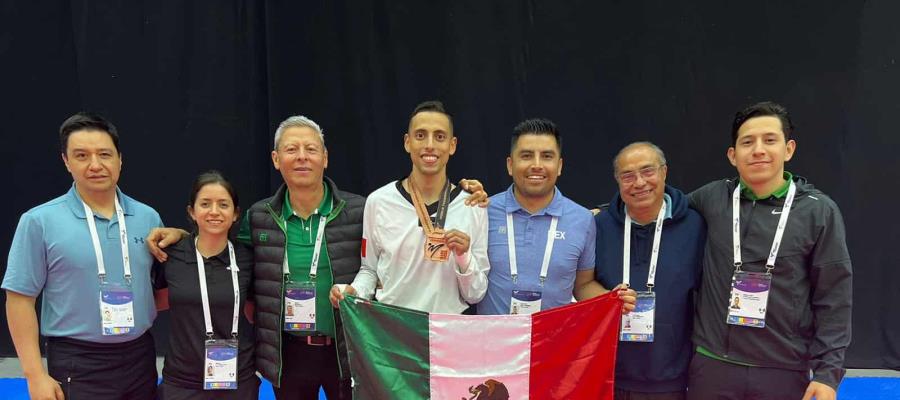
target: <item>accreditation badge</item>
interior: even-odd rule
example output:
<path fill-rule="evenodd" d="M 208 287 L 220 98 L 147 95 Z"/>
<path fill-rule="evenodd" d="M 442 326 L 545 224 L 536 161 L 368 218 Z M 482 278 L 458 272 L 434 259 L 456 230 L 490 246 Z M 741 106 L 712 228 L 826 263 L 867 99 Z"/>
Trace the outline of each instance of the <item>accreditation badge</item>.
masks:
<path fill-rule="evenodd" d="M 765 318 L 767 307 L 767 302 L 771 286 L 772 277 L 770 273 L 735 271 L 732 282 L 732 289 L 727 305 L 727 324 L 760 328 L 765 327 Z"/>
<path fill-rule="evenodd" d="M 443 229 L 436 229 L 432 232 L 426 234 L 426 240 L 424 250 L 426 259 L 431 261 L 442 262 L 449 260 L 449 249 L 447 245 L 447 240 Z"/>
<path fill-rule="evenodd" d="M 527 315 L 532 314 L 541 310 L 541 301 L 542 293 L 539 291 L 513 290 L 512 294 L 510 312 L 511 315 Z"/>
<path fill-rule="evenodd" d="M 238 340 L 234 339 L 221 340 L 211 339 L 205 342 L 204 385 L 204 390 L 230 390 L 237 389 L 237 370 L 238 348 Z"/>
<path fill-rule="evenodd" d="M 128 286 L 120 285 L 109 283 L 100 283 L 100 307 L 102 335 L 107 336 L 128 334 L 134 328 L 133 293 Z"/>
<path fill-rule="evenodd" d="M 622 316 L 622 321 L 620 329 L 620 341 L 629 342 L 654 342 L 655 304 L 656 297 L 654 292 L 637 292 L 635 309 L 629 313 Z"/>
<path fill-rule="evenodd" d="M 286 284 L 285 291 L 284 330 L 298 332 L 316 332 L 316 289 L 315 282 L 306 281 L 297 283 L 291 282 Z"/>

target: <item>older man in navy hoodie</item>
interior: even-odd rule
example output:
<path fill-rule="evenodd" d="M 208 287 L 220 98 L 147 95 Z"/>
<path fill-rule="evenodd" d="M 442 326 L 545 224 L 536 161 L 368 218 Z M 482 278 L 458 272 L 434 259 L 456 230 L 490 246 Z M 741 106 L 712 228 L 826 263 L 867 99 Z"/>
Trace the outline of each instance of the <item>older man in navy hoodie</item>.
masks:
<path fill-rule="evenodd" d="M 596 217 L 596 278 L 605 287 L 613 287 L 620 283 L 629 284 L 638 294 L 637 306 L 631 314 L 623 316 L 616 368 L 615 400 L 659 399 L 684 399 L 688 375 L 688 367 L 693 351 L 690 339 L 693 315 L 692 294 L 699 285 L 706 232 L 704 220 L 697 212 L 689 208 L 688 198 L 679 190 L 665 184 L 668 170 L 664 154 L 661 149 L 649 142 L 635 142 L 623 148 L 614 160 L 614 175 L 619 187 L 607 209 Z"/>

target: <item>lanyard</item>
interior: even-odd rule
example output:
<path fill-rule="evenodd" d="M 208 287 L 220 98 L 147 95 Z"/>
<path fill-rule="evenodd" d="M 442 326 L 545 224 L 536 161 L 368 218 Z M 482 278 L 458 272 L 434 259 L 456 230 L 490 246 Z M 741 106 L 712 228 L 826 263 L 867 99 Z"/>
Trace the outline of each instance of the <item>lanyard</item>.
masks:
<path fill-rule="evenodd" d="M 317 234 L 310 266 L 310 275 L 309 273 L 310 280 L 315 280 L 317 275 L 317 271 L 321 248 L 324 236 L 324 229 L 327 222 L 327 216 L 323 215 L 319 217 L 319 224 L 317 230 Z M 287 276 L 289 281 L 290 273 L 288 255 L 288 243 L 287 228 L 285 225 L 285 240 L 284 249 L 285 249 L 283 261 L 283 275 Z"/>
<path fill-rule="evenodd" d="M 540 284 L 543 285 L 547 278 L 548 269 L 556 233 L 558 217 L 553 215 L 547 235 L 547 240 L 540 272 Z M 509 258 L 511 278 L 514 283 L 517 281 L 518 272 L 517 265 L 513 217 L 511 213 L 507 213 L 507 231 Z"/>
<path fill-rule="evenodd" d="M 118 220 L 119 232 L 124 271 L 124 279 L 126 283 L 130 285 L 132 277 L 131 274 L 126 225 L 124 212 L 118 200 L 117 194 L 115 198 L 115 208 Z M 101 283 L 105 281 L 106 273 L 105 264 L 100 243 L 93 212 L 89 206 L 82 200 L 83 205 L 91 237 L 95 255 L 97 260 L 98 275 Z"/>
<path fill-rule="evenodd" d="M 647 282 L 646 286 L 648 291 L 652 291 L 655 283 L 655 275 L 657 267 L 661 235 L 664 220 L 667 208 L 665 200 L 662 204 L 657 217 L 655 226 Z M 629 286 L 630 280 L 630 261 L 631 239 L 631 230 L 632 220 L 626 211 L 624 231 L 623 250 L 623 283 Z"/>
<path fill-rule="evenodd" d="M 445 223 L 448 207 L 448 199 L 450 188 L 449 179 L 446 180 L 443 188 L 439 196 L 438 207 L 433 225 L 429 214 L 423 200 L 420 192 L 416 186 L 410 174 L 408 182 L 414 207 L 421 224 L 427 236 L 434 233 L 436 229 L 442 229 Z"/>
<path fill-rule="evenodd" d="M 213 339 L 213 331 L 206 278 L 205 267 L 203 257 L 196 247 L 197 239 L 195 239 L 195 248 L 201 295 L 205 326 L 207 337 Z M 238 274 L 239 270 L 237 264 L 234 249 L 232 243 L 228 240 L 228 247 L 230 262 L 229 269 L 231 273 L 231 278 L 233 289 L 234 302 L 233 309 L 232 329 L 231 330 L 232 338 L 237 338 L 238 334 L 238 324 L 240 296 L 238 280 Z"/>
<path fill-rule="evenodd" d="M 777 255 L 796 191 L 795 183 L 791 181 L 782 209 L 772 246 L 766 264 L 767 273 L 774 269 L 775 262 Z M 740 209 L 740 193 L 741 185 L 737 184 L 732 196 L 733 216 L 733 236 L 734 264 L 737 272 L 739 271 L 742 264 L 741 254 L 740 233 L 740 219 L 739 215 Z"/>

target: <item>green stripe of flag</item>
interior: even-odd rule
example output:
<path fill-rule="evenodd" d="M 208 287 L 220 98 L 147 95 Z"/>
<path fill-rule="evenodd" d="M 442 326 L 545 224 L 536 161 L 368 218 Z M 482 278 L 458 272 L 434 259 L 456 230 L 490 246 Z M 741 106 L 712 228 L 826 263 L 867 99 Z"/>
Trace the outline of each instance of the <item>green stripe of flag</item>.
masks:
<path fill-rule="evenodd" d="M 427 399 L 429 395 L 430 368 L 429 363 L 429 320 L 428 313 L 416 311 L 364 300 L 348 295 L 340 304 L 345 336 L 348 344 L 348 352 L 353 380 L 353 399 Z"/>

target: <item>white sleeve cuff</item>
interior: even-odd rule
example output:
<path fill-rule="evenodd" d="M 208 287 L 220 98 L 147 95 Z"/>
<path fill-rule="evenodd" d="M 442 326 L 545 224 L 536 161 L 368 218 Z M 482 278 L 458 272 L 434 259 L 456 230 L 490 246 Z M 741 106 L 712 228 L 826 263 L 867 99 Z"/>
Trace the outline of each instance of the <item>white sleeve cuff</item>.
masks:
<path fill-rule="evenodd" d="M 472 274 L 472 268 L 469 268 L 471 261 L 471 252 L 466 252 L 462 254 L 453 254 L 457 265 L 457 274 L 461 276 L 467 276 Z M 467 269 L 465 273 L 461 272 L 463 268 Z"/>

